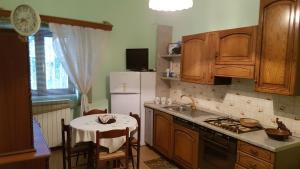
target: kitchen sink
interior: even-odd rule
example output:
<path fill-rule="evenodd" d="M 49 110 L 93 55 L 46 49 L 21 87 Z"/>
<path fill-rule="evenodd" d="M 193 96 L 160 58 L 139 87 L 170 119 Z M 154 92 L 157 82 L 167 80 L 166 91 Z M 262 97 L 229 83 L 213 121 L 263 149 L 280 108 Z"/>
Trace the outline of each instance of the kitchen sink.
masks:
<path fill-rule="evenodd" d="M 179 113 L 192 117 L 206 116 L 208 115 L 213 116 L 214 114 L 207 112 L 206 112 L 199 110 L 192 111 L 190 106 L 186 105 L 172 105 L 170 106 L 166 106 L 162 108 L 169 110 L 170 111 L 172 111 L 178 113 Z"/>
<path fill-rule="evenodd" d="M 168 110 L 178 112 L 182 112 L 191 111 L 191 108 L 187 106 L 179 105 L 171 105 L 173 106 L 168 106 L 162 107 Z"/>

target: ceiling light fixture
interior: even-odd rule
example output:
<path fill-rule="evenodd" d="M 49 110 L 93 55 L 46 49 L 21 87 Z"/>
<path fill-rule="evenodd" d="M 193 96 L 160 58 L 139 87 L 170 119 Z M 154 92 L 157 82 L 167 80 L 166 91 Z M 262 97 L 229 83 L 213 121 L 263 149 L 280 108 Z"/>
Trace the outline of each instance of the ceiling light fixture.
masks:
<path fill-rule="evenodd" d="M 161 11 L 177 11 L 187 9 L 192 7 L 193 5 L 193 0 L 149 0 L 149 8 L 154 10 Z"/>

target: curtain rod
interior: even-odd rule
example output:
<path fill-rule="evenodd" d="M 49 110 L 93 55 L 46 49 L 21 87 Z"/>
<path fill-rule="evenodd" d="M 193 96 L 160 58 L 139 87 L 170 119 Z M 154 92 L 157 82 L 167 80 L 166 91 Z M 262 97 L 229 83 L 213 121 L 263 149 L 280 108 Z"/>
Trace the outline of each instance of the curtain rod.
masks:
<path fill-rule="evenodd" d="M 76 26 L 88 27 L 96 29 L 100 29 L 106 31 L 112 31 L 112 27 L 114 26 L 107 22 L 99 23 L 86 21 L 74 19 L 70 19 L 58 17 L 42 15 L 40 15 L 41 21 L 47 23 L 54 23 L 71 25 Z M 12 11 L 6 10 L 4 10 L 0 9 L 0 17 L 9 17 L 11 12 Z"/>

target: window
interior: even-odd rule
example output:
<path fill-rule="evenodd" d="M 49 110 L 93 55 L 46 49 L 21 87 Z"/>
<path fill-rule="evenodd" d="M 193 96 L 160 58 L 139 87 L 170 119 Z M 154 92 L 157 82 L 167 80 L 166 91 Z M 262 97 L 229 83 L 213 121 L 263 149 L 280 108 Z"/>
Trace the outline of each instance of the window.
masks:
<path fill-rule="evenodd" d="M 31 85 L 32 95 L 35 96 L 61 95 L 75 94 L 75 88 L 73 84 L 72 84 L 59 59 L 56 55 L 53 48 L 52 43 L 52 33 L 47 30 L 41 30 L 33 36 L 28 37 L 29 43 L 30 70 L 31 76 Z"/>

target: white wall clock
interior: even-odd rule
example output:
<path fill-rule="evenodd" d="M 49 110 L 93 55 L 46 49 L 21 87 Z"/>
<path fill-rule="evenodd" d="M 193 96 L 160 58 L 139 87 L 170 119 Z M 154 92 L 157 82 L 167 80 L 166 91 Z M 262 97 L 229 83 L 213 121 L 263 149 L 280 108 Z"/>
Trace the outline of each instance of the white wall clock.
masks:
<path fill-rule="evenodd" d="M 23 4 L 18 6 L 11 12 L 11 16 L 10 17 L 11 23 L 16 31 L 21 35 L 24 36 L 29 36 L 34 34 L 38 31 L 40 27 L 41 21 L 39 14 L 31 7 L 28 5 Z"/>

